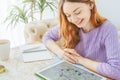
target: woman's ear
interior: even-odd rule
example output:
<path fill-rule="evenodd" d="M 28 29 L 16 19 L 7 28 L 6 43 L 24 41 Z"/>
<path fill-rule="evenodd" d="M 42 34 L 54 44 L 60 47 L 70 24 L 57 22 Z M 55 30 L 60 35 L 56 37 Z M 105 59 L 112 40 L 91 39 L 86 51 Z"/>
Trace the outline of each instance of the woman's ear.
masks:
<path fill-rule="evenodd" d="M 96 0 L 89 0 L 91 1 L 90 5 L 90 9 L 93 9 L 95 1 Z"/>
<path fill-rule="evenodd" d="M 93 9 L 94 5 L 92 2 L 90 5 L 90 9 Z"/>
<path fill-rule="evenodd" d="M 89 1 L 94 2 L 96 0 L 91 0 Z"/>
<path fill-rule="evenodd" d="M 90 9 L 93 9 L 94 5 L 94 3 L 90 3 L 89 6 Z"/>

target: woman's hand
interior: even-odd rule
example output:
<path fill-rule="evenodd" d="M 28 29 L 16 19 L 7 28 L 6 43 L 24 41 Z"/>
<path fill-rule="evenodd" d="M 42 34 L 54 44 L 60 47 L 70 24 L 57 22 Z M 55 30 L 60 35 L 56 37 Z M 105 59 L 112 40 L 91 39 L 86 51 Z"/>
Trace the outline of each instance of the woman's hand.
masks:
<path fill-rule="evenodd" d="M 79 55 L 74 49 L 68 49 L 68 48 L 64 49 L 65 52 L 67 53 L 67 54 L 65 54 L 68 58 L 73 58 L 71 60 L 75 61 L 75 63 L 80 64 L 91 70 L 93 70 L 93 71 L 97 72 L 97 66 L 99 65 L 99 62 L 95 61 L 85 58 Z M 68 55 L 68 54 L 70 54 Z M 91 65 L 92 64 L 92 65 Z"/>
<path fill-rule="evenodd" d="M 79 59 L 82 57 L 73 49 L 69 49 L 68 48 L 64 49 L 63 53 L 60 55 L 59 56 L 63 59 L 72 63 L 79 63 Z"/>

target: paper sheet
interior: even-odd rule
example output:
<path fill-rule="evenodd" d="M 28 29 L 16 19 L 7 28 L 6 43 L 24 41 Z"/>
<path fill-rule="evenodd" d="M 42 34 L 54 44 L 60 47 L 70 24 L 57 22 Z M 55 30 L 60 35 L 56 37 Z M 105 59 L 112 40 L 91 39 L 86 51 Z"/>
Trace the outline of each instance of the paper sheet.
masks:
<path fill-rule="evenodd" d="M 52 59 L 52 55 L 47 51 L 38 51 L 40 52 L 35 52 L 27 53 L 23 53 L 23 58 L 24 62 L 29 62 L 33 61 L 42 60 Z"/>
<path fill-rule="evenodd" d="M 29 62 L 33 61 L 42 60 L 52 59 L 52 55 L 51 54 L 43 44 L 34 44 L 30 45 L 27 45 L 21 46 L 21 50 L 23 58 L 24 63 L 25 62 Z"/>

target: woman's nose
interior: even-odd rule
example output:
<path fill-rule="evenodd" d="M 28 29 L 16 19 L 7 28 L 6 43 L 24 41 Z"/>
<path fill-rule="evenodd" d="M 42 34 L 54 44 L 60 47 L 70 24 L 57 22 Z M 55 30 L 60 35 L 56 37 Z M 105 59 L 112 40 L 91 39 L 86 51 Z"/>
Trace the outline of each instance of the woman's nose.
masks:
<path fill-rule="evenodd" d="M 76 23 L 78 20 L 77 16 L 73 15 L 71 17 L 71 21 L 72 23 Z"/>

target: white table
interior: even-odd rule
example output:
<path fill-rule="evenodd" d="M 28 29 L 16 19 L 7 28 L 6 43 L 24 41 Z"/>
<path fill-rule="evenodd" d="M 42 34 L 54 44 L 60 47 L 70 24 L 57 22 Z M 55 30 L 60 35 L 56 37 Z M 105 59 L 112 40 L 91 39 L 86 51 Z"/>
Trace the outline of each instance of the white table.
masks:
<path fill-rule="evenodd" d="M 11 49 L 10 58 L 9 60 L 5 61 L 0 61 L 0 64 L 4 65 L 6 67 L 7 71 L 7 72 L 0 74 L 0 80 L 40 80 L 39 77 L 36 76 L 35 73 L 36 72 L 46 67 L 51 64 L 52 60 L 39 61 L 28 63 L 24 63 L 22 57 L 22 53 L 20 53 L 20 49 L 18 48 L 13 48 L 15 49 Z"/>
<path fill-rule="evenodd" d="M 22 53 L 21 53 L 19 48 L 13 48 L 15 49 L 11 49 L 10 58 L 9 60 L 5 61 L 0 61 L 0 64 L 4 65 L 6 68 L 7 70 L 8 71 L 2 74 L 0 74 L 0 80 L 40 80 L 40 78 L 35 75 L 35 72 L 39 71 L 44 68 L 49 66 L 51 64 L 55 62 L 53 60 L 49 60 L 39 61 L 28 63 L 24 63 L 22 57 Z M 112 79 L 107 79 L 110 80 Z"/>

